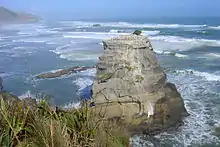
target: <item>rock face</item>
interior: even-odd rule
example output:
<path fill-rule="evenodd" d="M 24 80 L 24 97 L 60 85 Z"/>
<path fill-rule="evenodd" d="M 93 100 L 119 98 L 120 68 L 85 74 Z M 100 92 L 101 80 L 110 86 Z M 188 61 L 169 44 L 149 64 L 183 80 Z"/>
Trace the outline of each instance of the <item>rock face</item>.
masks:
<path fill-rule="evenodd" d="M 92 91 L 95 104 L 95 109 L 99 114 L 108 118 L 120 118 L 132 126 L 133 130 L 149 133 L 154 133 L 166 129 L 171 126 L 177 124 L 187 113 L 184 107 L 183 101 L 174 84 L 167 83 L 166 79 L 166 75 L 158 63 L 151 44 L 147 37 L 139 35 L 125 35 L 103 41 L 104 49 L 104 54 L 100 57 L 97 66 L 97 77 L 93 85 Z"/>

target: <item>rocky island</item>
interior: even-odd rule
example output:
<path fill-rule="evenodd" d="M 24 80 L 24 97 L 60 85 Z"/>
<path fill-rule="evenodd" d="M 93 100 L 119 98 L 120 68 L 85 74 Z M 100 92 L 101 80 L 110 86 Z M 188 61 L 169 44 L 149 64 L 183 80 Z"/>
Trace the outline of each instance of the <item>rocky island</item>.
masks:
<path fill-rule="evenodd" d="M 144 36 L 132 34 L 132 35 L 121 36 L 103 41 L 104 49 L 104 54 L 99 59 L 97 66 L 97 75 L 92 88 L 93 96 L 93 100 L 95 104 L 95 111 L 100 115 L 108 119 L 118 118 L 127 124 L 129 124 L 129 129 L 133 132 L 153 134 L 163 131 L 173 126 L 179 125 L 184 116 L 188 115 L 184 106 L 184 103 L 179 92 L 177 90 L 175 85 L 167 82 L 166 75 L 156 59 L 156 55 L 148 38 Z"/>

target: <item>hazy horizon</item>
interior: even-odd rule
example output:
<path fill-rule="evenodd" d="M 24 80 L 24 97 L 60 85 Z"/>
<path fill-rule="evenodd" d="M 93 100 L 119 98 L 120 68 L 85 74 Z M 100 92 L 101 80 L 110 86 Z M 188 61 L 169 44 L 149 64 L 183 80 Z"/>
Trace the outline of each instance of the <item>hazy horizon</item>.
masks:
<path fill-rule="evenodd" d="M 74 1 L 69 0 L 61 1 L 56 1 L 48 0 L 46 3 L 42 0 L 29 1 L 27 0 L 20 1 L 12 0 L 1 0 L 0 5 L 9 9 L 16 11 L 30 12 L 43 18 L 58 19 L 104 19 L 118 19 L 122 18 L 126 19 L 131 18 L 144 18 L 175 17 L 220 17 L 220 13 L 215 13 L 219 11 L 220 1 L 214 0 L 210 3 L 210 1 L 206 0 L 193 0 L 195 1 L 187 0 L 183 1 L 169 0 L 169 2 L 165 1 L 157 0 L 147 0 L 149 1 L 141 0 L 132 1 L 130 0 L 123 0 L 119 1 L 115 0 L 96 0 L 92 2 L 88 0 Z"/>

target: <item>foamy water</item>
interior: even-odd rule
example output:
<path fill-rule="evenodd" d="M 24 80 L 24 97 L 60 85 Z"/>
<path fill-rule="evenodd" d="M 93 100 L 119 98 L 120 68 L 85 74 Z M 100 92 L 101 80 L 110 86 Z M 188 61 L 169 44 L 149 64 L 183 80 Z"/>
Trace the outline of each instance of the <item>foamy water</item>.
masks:
<path fill-rule="evenodd" d="M 220 26 L 211 26 L 207 28 L 215 30 L 220 30 Z"/>
<path fill-rule="evenodd" d="M 215 73 L 202 72 L 190 69 L 187 69 L 183 70 L 178 70 L 176 71 L 177 73 L 190 74 L 200 77 L 204 78 L 205 80 L 212 81 L 220 81 L 220 74 L 218 73 L 215 74 Z"/>
<path fill-rule="evenodd" d="M 134 23 L 122 22 L 105 22 L 107 23 L 99 22 L 91 22 L 75 21 L 62 21 L 61 24 L 68 26 L 88 27 L 92 27 L 94 23 L 95 24 L 99 24 L 103 27 L 110 27 L 127 28 L 174 28 L 172 29 L 181 28 L 203 28 L 207 26 L 205 25 L 190 25 L 174 24 L 143 24 Z"/>
<path fill-rule="evenodd" d="M 220 58 L 220 53 L 208 53 L 205 55 L 217 58 Z"/>
<path fill-rule="evenodd" d="M 77 85 L 79 87 L 78 91 L 79 90 L 80 93 L 81 91 L 89 86 L 91 86 L 93 83 L 93 78 L 94 78 L 96 74 L 96 70 L 94 67 L 93 69 L 89 69 L 78 73 L 76 73 L 82 77 L 80 78 L 79 78 L 73 81 L 73 83 Z"/>
<path fill-rule="evenodd" d="M 21 99 L 29 98 L 33 98 L 37 97 L 30 92 L 32 91 L 27 90 L 29 91 L 27 91 L 23 94 L 18 97 Z"/>

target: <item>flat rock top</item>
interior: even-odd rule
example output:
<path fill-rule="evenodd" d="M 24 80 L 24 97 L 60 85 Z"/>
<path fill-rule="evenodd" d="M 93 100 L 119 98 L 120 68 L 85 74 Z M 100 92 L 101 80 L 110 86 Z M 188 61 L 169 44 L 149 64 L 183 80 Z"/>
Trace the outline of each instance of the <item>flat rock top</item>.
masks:
<path fill-rule="evenodd" d="M 132 35 L 120 35 L 120 36 L 109 39 L 107 39 L 103 41 L 107 46 L 111 46 L 126 45 L 133 46 L 131 47 L 136 48 L 149 47 L 149 43 L 150 43 L 149 39 L 145 36 L 140 35 L 136 35 L 130 34 Z"/>

